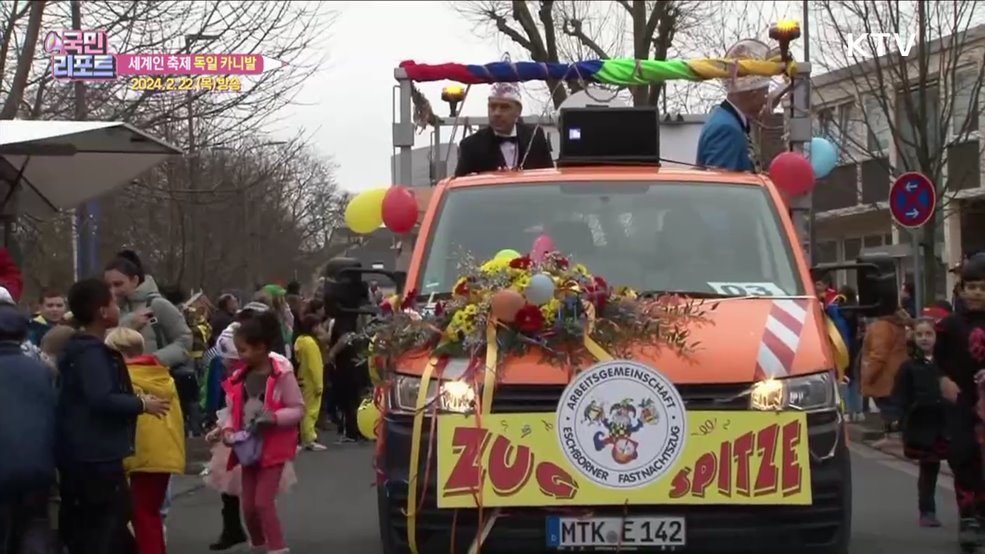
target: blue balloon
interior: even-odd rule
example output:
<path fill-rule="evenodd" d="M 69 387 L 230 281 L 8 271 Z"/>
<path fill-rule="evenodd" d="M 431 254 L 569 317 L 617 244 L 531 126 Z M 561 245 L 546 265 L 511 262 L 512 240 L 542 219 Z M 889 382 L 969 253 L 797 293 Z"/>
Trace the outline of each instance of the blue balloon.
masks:
<path fill-rule="evenodd" d="M 809 158 L 816 178 L 820 179 L 825 177 L 838 165 L 838 154 L 834 145 L 827 139 L 820 137 L 813 137 L 810 144 Z"/>

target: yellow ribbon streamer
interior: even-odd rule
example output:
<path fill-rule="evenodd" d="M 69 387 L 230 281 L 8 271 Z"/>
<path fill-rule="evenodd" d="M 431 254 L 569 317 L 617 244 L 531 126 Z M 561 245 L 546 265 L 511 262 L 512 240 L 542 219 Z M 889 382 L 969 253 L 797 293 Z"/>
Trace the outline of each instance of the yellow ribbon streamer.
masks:
<path fill-rule="evenodd" d="M 482 403 L 481 408 L 483 415 L 492 413 L 492 406 L 493 392 L 495 387 L 497 363 L 498 363 L 498 347 L 496 327 L 494 322 L 490 320 L 486 328 L 486 354 L 483 389 L 481 399 Z"/>
<path fill-rule="evenodd" d="M 825 315 L 826 330 L 831 344 L 834 350 L 836 367 L 838 371 L 839 380 L 844 377 L 851 362 L 849 351 L 840 331 L 830 317 Z"/>
<path fill-rule="evenodd" d="M 412 554 L 418 554 L 416 532 L 418 480 L 422 430 L 430 381 L 438 360 L 436 356 L 431 358 L 423 371 L 416 403 L 412 430 L 406 514 L 408 525 L 407 531 L 408 541 L 408 546 Z M 429 438 L 434 441 L 434 436 Z"/>

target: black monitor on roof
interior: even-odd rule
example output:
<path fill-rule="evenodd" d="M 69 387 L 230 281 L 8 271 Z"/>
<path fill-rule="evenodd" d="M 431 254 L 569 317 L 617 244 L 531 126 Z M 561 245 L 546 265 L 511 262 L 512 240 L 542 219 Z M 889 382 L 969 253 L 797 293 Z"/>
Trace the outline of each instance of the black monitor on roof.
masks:
<path fill-rule="evenodd" d="M 659 113 L 656 107 L 588 107 L 584 108 L 562 108 L 560 118 L 560 148 L 558 160 L 558 166 L 587 165 L 659 165 Z"/>

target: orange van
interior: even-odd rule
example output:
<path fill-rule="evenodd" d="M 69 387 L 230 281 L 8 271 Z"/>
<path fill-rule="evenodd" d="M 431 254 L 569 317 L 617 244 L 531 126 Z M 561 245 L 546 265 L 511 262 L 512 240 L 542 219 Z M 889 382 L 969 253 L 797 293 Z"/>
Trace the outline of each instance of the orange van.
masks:
<path fill-rule="evenodd" d="M 428 357 L 410 354 L 396 365 L 380 427 L 378 513 L 383 550 L 386 554 L 469 552 L 539 552 L 570 549 L 726 552 L 848 552 L 852 519 L 852 476 L 833 353 L 821 304 L 816 297 L 811 272 L 780 194 L 765 176 L 704 170 L 599 165 L 476 175 L 446 180 L 437 186 L 424 216 L 406 279 L 406 290 L 416 290 L 422 302 L 450 295 L 457 280 L 462 251 L 484 261 L 503 249 L 526 250 L 540 233 L 550 233 L 557 248 L 611 283 L 630 286 L 641 294 L 677 293 L 715 303 L 710 324 L 692 330 L 701 347 L 687 360 L 670 351 L 639 352 L 619 370 L 640 366 L 652 368 L 671 383 L 687 412 L 686 451 L 656 483 L 624 494 L 618 485 L 604 489 L 595 484 L 601 468 L 559 457 L 566 441 L 547 432 L 570 391 L 571 374 L 533 354 L 501 360 L 490 414 L 477 421 L 467 405 L 445 405 L 441 390 L 456 377 L 456 364 L 449 363 L 439 383 L 430 382 L 426 394 L 437 415 L 427 412 L 414 440 L 415 410 Z M 859 260 L 860 311 L 870 316 L 891 311 L 896 302 L 891 260 Z M 450 486 L 453 473 L 474 470 L 484 478 L 516 476 L 514 486 L 464 494 Z M 524 457 L 531 463 L 518 470 Z"/>

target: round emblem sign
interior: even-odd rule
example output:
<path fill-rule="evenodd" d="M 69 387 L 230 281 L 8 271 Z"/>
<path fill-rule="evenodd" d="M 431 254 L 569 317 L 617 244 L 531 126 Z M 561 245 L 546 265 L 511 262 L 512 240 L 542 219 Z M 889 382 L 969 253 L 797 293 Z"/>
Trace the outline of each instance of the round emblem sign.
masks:
<path fill-rule="evenodd" d="M 687 420 L 684 403 L 674 384 L 653 368 L 629 360 L 615 360 L 598 364 L 582 372 L 567 386 L 558 405 L 556 426 L 559 443 L 569 462 L 587 478 L 600 485 L 616 488 L 639 488 L 656 481 L 673 468 L 685 446 Z"/>

